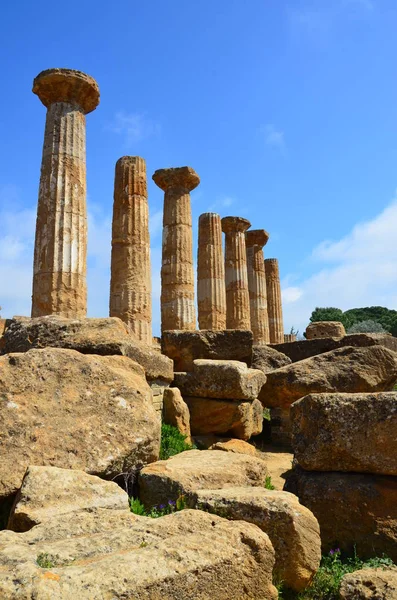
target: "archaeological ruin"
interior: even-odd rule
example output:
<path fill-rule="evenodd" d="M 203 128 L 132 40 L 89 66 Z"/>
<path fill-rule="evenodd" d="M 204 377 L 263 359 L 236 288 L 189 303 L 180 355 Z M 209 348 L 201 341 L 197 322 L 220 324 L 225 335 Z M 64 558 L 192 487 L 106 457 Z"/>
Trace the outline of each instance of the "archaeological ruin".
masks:
<path fill-rule="evenodd" d="M 332 567 L 338 566 L 337 592 L 342 600 L 397 600 L 397 339 L 390 334 L 349 334 L 338 321 L 310 323 L 302 340 L 293 331 L 285 334 L 278 259 L 263 257 L 270 234 L 244 217 L 205 212 L 198 219 L 196 299 L 191 193 L 201 181 L 192 166 L 156 169 L 152 180 L 164 192 L 161 279 L 161 337 L 152 338 L 152 289 L 146 161 L 141 156 L 121 156 L 115 166 L 108 317 L 87 318 L 86 254 L 87 242 L 85 115 L 97 108 L 100 88 L 90 75 L 67 69 L 49 69 L 35 77 L 33 89 L 47 109 L 36 224 L 31 315 L 0 320 L 0 599 L 75 600 L 157 600 L 275 600 L 279 598 L 335 600 L 337 596 L 316 596 L 317 586 L 330 582 Z"/>

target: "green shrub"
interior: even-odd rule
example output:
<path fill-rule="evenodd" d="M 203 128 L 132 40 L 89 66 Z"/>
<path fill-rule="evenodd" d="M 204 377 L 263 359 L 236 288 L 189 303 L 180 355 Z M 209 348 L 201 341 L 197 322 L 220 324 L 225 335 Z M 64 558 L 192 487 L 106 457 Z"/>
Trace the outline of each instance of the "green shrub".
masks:
<path fill-rule="evenodd" d="M 143 504 L 138 498 L 130 498 L 129 503 L 131 512 L 141 516 L 145 516 L 153 518 L 157 518 L 182 510 L 186 508 L 186 504 L 184 495 L 180 495 L 176 501 L 170 500 L 165 504 L 160 504 L 159 506 L 155 506 L 148 510 L 146 510 Z"/>
<path fill-rule="evenodd" d="M 189 450 L 193 449 L 194 446 L 187 444 L 185 440 L 186 436 L 182 435 L 177 428 L 166 424 L 162 424 L 161 431 L 161 439 L 160 456 L 160 460 L 164 460 L 179 453 Z"/>

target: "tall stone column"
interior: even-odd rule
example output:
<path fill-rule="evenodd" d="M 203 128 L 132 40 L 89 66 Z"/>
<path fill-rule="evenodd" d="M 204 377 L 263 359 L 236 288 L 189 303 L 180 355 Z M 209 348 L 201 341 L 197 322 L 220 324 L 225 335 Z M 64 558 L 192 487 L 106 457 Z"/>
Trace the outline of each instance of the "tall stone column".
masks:
<path fill-rule="evenodd" d="M 80 318 L 86 316 L 87 300 L 86 275 L 87 233 L 86 202 L 86 166 L 85 115 L 95 109 L 99 102 L 99 89 L 95 80 L 82 72 L 68 69 L 50 69 L 40 73 L 34 80 L 33 91 L 47 108 L 36 226 L 32 304 L 32 317 L 52 314 Z"/>
<path fill-rule="evenodd" d="M 266 281 L 263 248 L 269 239 L 269 235 L 264 229 L 259 230 L 250 230 L 246 232 L 246 240 L 247 262 L 251 326 L 254 343 L 260 345 L 268 344 L 270 342 L 267 301 Z"/>
<path fill-rule="evenodd" d="M 192 236 L 192 222 L 190 198 L 190 193 L 200 182 L 199 175 L 190 167 L 182 167 L 157 170 L 152 177 L 154 181 L 165 193 L 164 202 L 161 282 L 161 330 L 196 330 L 196 321 L 194 291 L 193 249 Z"/>
<path fill-rule="evenodd" d="M 146 164 L 143 158 L 135 156 L 124 156 L 117 161 L 115 171 L 113 216 L 112 229 L 111 277 L 110 292 L 110 316 L 118 317 L 124 321 L 139 340 L 147 344 L 152 345 L 151 269 L 150 259 L 149 214 L 147 195 Z"/>
<path fill-rule="evenodd" d="M 215 213 L 205 213 L 199 216 L 198 241 L 198 266 L 197 270 L 198 288 L 198 317 L 200 329 L 219 330 L 226 330 L 226 305 L 225 272 L 223 252 L 221 220 L 219 215 Z"/>
<path fill-rule="evenodd" d="M 250 307 L 246 255 L 245 232 L 251 225 L 249 221 L 240 217 L 224 217 L 221 222 L 222 226 L 222 230 L 225 234 L 225 270 L 226 292 L 227 316 L 227 329 L 251 330 L 250 317 Z"/>
<path fill-rule="evenodd" d="M 268 313 L 269 321 L 270 343 L 284 343 L 284 332 L 282 308 L 281 292 L 279 272 L 278 259 L 270 258 L 264 260 L 265 267 L 267 294 Z"/>

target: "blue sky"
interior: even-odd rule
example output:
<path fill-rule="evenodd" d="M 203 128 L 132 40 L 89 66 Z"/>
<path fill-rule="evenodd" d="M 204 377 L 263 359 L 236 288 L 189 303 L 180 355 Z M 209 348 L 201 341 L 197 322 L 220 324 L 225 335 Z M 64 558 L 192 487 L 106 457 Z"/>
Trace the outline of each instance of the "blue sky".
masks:
<path fill-rule="evenodd" d="M 141 155 L 147 160 L 152 246 L 154 331 L 158 334 L 161 244 L 162 192 L 150 180 L 156 168 L 190 165 L 201 175 L 201 185 L 191 194 L 195 237 L 198 215 L 209 210 L 249 218 L 254 228 L 264 228 L 271 233 L 264 255 L 279 258 L 284 300 L 285 331 L 293 327 L 303 330 L 314 306 L 334 305 L 343 309 L 378 304 L 397 309 L 397 75 L 397 1 L 391 0 L 199 0 L 94 1 L 84 0 L 63 3 L 22 1 L 3 5 L 0 32 L 2 91 L 0 98 L 0 296 L 3 317 L 30 313 L 34 228 L 46 108 L 31 91 L 33 78 L 44 68 L 67 67 L 85 71 L 97 79 L 101 92 L 100 106 L 87 117 L 87 169 L 89 225 L 89 316 L 108 316 L 110 236 L 115 161 L 122 155 Z"/>

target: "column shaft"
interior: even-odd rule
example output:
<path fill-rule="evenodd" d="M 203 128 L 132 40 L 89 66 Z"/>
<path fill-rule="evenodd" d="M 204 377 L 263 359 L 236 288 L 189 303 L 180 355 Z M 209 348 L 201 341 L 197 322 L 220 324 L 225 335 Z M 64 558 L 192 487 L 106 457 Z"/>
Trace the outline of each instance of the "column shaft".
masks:
<path fill-rule="evenodd" d="M 150 261 L 149 211 L 147 197 L 146 166 L 144 158 L 127 156 L 122 158 L 116 163 L 115 176 L 112 233 L 111 275 L 110 294 L 110 316 L 118 317 L 124 321 L 139 340 L 147 344 L 152 345 L 151 267 Z"/>
<path fill-rule="evenodd" d="M 239 217 L 226 217 L 222 219 L 222 229 L 225 233 L 225 271 L 226 293 L 227 319 L 227 329 L 235 329 L 250 330 L 250 310 L 247 267 L 246 256 L 245 231 L 250 227 L 250 222 Z"/>
<path fill-rule="evenodd" d="M 270 337 L 270 343 L 284 343 L 284 332 L 282 308 L 281 291 L 279 272 L 278 259 L 270 258 L 264 261 L 266 278 L 269 325 Z"/>
<path fill-rule="evenodd" d="M 48 108 L 46 122 L 41 171 L 35 241 L 32 310 L 32 317 L 50 314 L 57 314 L 67 317 L 85 317 L 87 300 L 86 275 L 86 245 L 87 231 L 86 208 L 86 169 L 85 114 L 80 108 L 65 102 L 55 102 Z"/>
<path fill-rule="evenodd" d="M 217 213 L 203 213 L 199 219 L 198 244 L 198 267 L 197 271 L 198 285 L 198 317 L 200 329 L 221 330 L 226 329 L 226 304 L 225 273 L 222 240 L 221 218 Z"/>
<path fill-rule="evenodd" d="M 260 345 L 270 343 L 269 327 L 267 303 L 266 278 L 265 275 L 264 256 L 262 247 L 258 245 L 247 246 L 247 260 L 248 280 L 250 304 L 250 309 L 251 327 L 253 334 L 254 343 Z"/>

